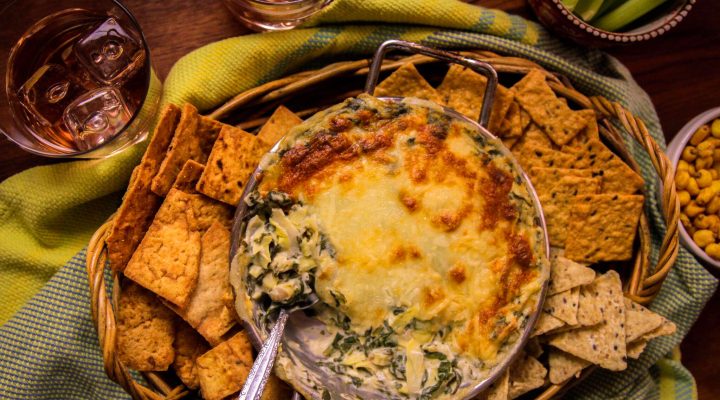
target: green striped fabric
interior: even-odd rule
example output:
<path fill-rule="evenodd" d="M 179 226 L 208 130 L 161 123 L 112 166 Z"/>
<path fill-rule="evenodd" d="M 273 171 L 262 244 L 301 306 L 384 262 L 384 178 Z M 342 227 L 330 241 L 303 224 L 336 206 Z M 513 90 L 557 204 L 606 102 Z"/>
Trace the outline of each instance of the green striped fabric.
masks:
<path fill-rule="evenodd" d="M 104 376 L 97 338 L 90 321 L 84 254 L 79 248 L 116 206 L 133 165 L 137 163 L 143 147 L 139 147 L 104 161 L 81 161 L 31 169 L 0 183 L 0 267 L 4 279 L 0 281 L 0 297 L 12 300 L 0 307 L 0 321 L 8 320 L 0 329 L 0 398 L 33 399 L 127 398 L 123 391 Z M 602 95 L 623 104 L 644 120 L 653 136 L 664 147 L 663 136 L 651 101 L 618 61 L 599 51 L 583 49 L 558 41 L 534 23 L 496 11 L 483 9 L 452 0 L 423 0 L 404 2 L 372 0 L 337 0 L 303 28 L 287 32 L 252 35 L 224 40 L 198 49 L 179 60 L 165 82 L 164 102 L 191 102 L 202 109 L 213 108 L 236 93 L 300 69 L 338 58 L 366 57 L 384 40 L 398 38 L 449 49 L 483 48 L 504 54 L 528 58 L 570 78 L 577 88 L 588 95 Z M 693 378 L 672 354 L 716 288 L 717 281 L 683 250 L 651 309 L 673 320 L 679 328 L 674 336 L 653 340 L 639 360 L 630 362 L 628 370 L 618 373 L 598 371 L 571 391 L 571 398 L 596 399 L 697 398 Z M 642 168 L 646 183 L 646 204 L 652 232 L 652 258 L 655 262 L 664 227 L 655 194 L 659 186 L 648 158 L 635 143 L 627 143 Z M 76 252 L 75 256 L 53 275 L 56 269 Z M 37 292 L 18 312 L 20 304 Z"/>

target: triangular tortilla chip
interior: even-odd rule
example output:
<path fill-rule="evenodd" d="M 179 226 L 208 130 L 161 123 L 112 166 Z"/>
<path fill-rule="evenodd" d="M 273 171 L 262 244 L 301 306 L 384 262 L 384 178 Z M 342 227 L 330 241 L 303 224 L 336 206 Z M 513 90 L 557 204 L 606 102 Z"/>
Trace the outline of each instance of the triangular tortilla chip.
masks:
<path fill-rule="evenodd" d="M 505 369 L 505 372 L 483 392 L 474 399 L 476 400 L 507 400 L 509 393 L 509 371 Z"/>
<path fill-rule="evenodd" d="M 387 96 L 406 97 L 412 97 L 429 100 L 441 105 L 444 104 L 442 97 L 420 74 L 412 63 L 407 63 L 400 67 L 378 85 L 375 89 L 374 95 L 377 97 Z"/>
<path fill-rule="evenodd" d="M 577 325 L 578 323 L 577 317 L 578 309 L 580 288 L 576 287 L 566 291 L 549 296 L 545 300 L 543 307 L 543 311 L 559 319 L 568 325 Z"/>
<path fill-rule="evenodd" d="M 641 336 L 654 330 L 662 325 L 664 321 L 663 317 L 638 304 L 627 298 L 625 298 L 626 316 L 626 322 L 625 326 L 626 332 L 626 342 L 629 343 L 633 342 L 640 338 Z"/>
<path fill-rule="evenodd" d="M 550 349 L 548 358 L 549 370 L 549 378 L 551 383 L 556 384 L 560 384 L 574 376 L 578 376 L 582 369 L 592 364 L 590 362 L 556 349 Z"/>
<path fill-rule="evenodd" d="M 610 370 L 617 371 L 623 370 L 627 367 L 626 359 L 625 326 L 625 309 L 622 291 L 622 284 L 618 273 L 612 270 L 600 276 L 591 285 L 582 288 L 597 293 L 596 300 L 600 305 L 604 322 L 594 326 L 581 328 L 558 334 L 550 339 L 549 344 L 566 352 Z"/>
<path fill-rule="evenodd" d="M 545 312 L 541 312 L 531 334 L 531 337 L 539 336 L 564 326 L 564 322 L 557 318 Z"/>
<path fill-rule="evenodd" d="M 651 339 L 662 336 L 666 336 L 674 334 L 676 331 L 676 325 L 671 321 L 664 319 L 663 324 L 659 327 L 643 335 L 642 334 L 642 339 L 648 341 Z"/>
<path fill-rule="evenodd" d="M 590 284 L 595 278 L 595 271 L 587 266 L 580 264 L 561 256 L 553 256 L 551 259 L 551 276 L 548 289 L 548 295 L 559 293 L 578 286 Z"/>
<path fill-rule="evenodd" d="M 541 387 L 545 382 L 545 378 L 547 374 L 547 369 L 535 358 L 523 352 L 513 363 L 510 368 L 509 387 L 509 391 L 508 398 L 513 399 L 536 388 Z"/>
<path fill-rule="evenodd" d="M 302 122 L 302 119 L 284 106 L 280 105 L 273 113 L 268 120 L 262 127 L 257 135 L 260 140 L 266 144 L 264 148 L 265 151 L 269 150 L 277 142 L 290 131 L 290 129 Z"/>
<path fill-rule="evenodd" d="M 175 350 L 175 358 L 173 362 L 173 367 L 176 373 L 181 380 L 188 388 L 195 389 L 199 388 L 199 380 L 197 372 L 197 358 L 207 352 L 211 348 L 199 334 L 191 327 L 183 321 L 178 320 L 176 324 L 176 334 L 173 346 Z"/>
<path fill-rule="evenodd" d="M 627 345 L 627 354 L 628 358 L 638 359 L 646 347 L 648 342 L 645 340 L 639 340 L 634 342 Z"/>

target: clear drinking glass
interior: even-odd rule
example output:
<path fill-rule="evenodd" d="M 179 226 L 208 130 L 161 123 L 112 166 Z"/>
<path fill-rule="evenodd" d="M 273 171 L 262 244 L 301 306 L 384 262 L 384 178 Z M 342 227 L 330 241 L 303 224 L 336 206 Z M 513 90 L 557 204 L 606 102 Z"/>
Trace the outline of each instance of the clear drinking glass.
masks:
<path fill-rule="evenodd" d="M 49 157 L 103 158 L 116 153 L 144 139 L 147 135 L 160 98 L 161 86 L 151 67 L 149 50 L 139 24 L 125 6 L 114 0 L 12 0 L 0 7 L 0 71 L 3 83 L 0 95 L 0 131 L 22 148 L 32 153 Z"/>
<path fill-rule="evenodd" d="M 330 3 L 333 0 L 224 0 L 227 7 L 236 18 L 242 23 L 249 28 L 256 31 L 274 31 L 291 29 L 298 25 L 306 19 Z"/>

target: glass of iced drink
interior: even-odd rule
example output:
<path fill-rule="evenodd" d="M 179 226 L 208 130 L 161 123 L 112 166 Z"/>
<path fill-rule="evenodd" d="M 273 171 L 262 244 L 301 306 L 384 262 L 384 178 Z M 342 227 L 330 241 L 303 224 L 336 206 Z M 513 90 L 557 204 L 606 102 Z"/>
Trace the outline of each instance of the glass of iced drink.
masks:
<path fill-rule="evenodd" d="M 22 148 L 35 154 L 51 157 L 103 158 L 107 157 L 143 140 L 147 135 L 159 101 L 161 86 L 151 67 L 149 50 L 139 25 L 131 13 L 120 2 L 111 0 L 72 0 L 56 1 L 34 0 L 12 0 L 0 7 L 0 78 L 3 84 L 0 100 L 0 131 Z"/>
<path fill-rule="evenodd" d="M 328 4 L 333 0 L 224 0 L 227 7 L 238 20 L 250 29 L 258 31 L 274 31 L 291 29 L 298 25 Z"/>

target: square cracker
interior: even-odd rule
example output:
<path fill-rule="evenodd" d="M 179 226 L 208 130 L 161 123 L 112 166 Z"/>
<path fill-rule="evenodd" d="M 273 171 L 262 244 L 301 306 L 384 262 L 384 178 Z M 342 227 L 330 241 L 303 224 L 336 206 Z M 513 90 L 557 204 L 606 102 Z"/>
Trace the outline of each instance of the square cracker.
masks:
<path fill-rule="evenodd" d="M 220 400 L 240 390 L 244 384 L 253 363 L 252 348 L 246 333 L 243 330 L 228 340 L 220 344 L 197 359 L 198 373 L 202 396 L 206 400 Z"/>
<path fill-rule="evenodd" d="M 595 271 L 587 266 L 580 264 L 561 256 L 551 257 L 551 276 L 548 288 L 548 295 L 562 292 L 578 286 L 591 284 L 595 277 Z"/>
<path fill-rule="evenodd" d="M 223 335 L 229 331 L 235 323 L 234 314 L 232 307 L 233 297 L 229 281 L 229 271 L 230 231 L 216 220 L 203 235 L 201 241 L 201 253 L 197 283 L 184 309 L 174 309 L 178 314 L 194 328 L 212 345 L 217 345 L 222 342 Z"/>
<path fill-rule="evenodd" d="M 117 212 L 109 235 L 106 242 L 110 264 L 114 271 L 121 272 L 142 239 L 163 199 L 154 193 L 150 188 L 152 180 L 159 168 L 163 158 L 171 141 L 180 117 L 180 108 L 172 104 L 168 104 L 162 112 L 146 151 L 139 165 L 134 169 L 130 183 L 121 205 Z"/>
<path fill-rule="evenodd" d="M 531 122 L 523 132 L 523 134 L 519 139 L 513 150 L 513 152 L 518 158 L 529 157 L 531 156 L 530 150 L 537 147 L 547 149 L 555 149 L 557 148 L 540 128 Z"/>
<path fill-rule="evenodd" d="M 592 364 L 590 362 L 556 349 L 550 349 L 548 358 L 549 370 L 549 379 L 552 384 L 560 384 L 564 382 L 568 379 L 574 376 L 578 376 L 582 369 Z"/>
<path fill-rule="evenodd" d="M 563 176 L 558 181 L 543 180 L 538 177 L 532 183 L 538 182 L 538 186 L 535 186 L 543 211 L 546 221 L 551 246 L 564 247 L 568 232 L 568 227 L 570 220 L 570 213 L 571 205 L 576 196 L 580 194 L 595 194 L 600 191 L 601 181 L 600 177 L 590 178 L 571 176 Z"/>
<path fill-rule="evenodd" d="M 534 145 L 530 145 L 525 149 L 523 149 L 522 153 L 516 155 L 517 160 L 526 171 L 536 167 L 555 168 L 570 168 L 573 157 L 571 155 L 546 147 Z"/>
<path fill-rule="evenodd" d="M 570 220 L 567 230 L 573 233 L 567 237 L 565 249 L 565 257 L 580 262 L 619 261 L 631 259 L 636 230 L 643 208 L 644 197 L 640 195 L 606 194 L 588 194 L 576 196 L 571 205 Z"/>
<path fill-rule="evenodd" d="M 476 400 L 507 400 L 509 393 L 509 370 L 506 369 L 504 373 L 483 392 L 474 399 Z"/>
<path fill-rule="evenodd" d="M 626 342 L 629 343 L 633 342 L 640 338 L 644 335 L 660 327 L 664 321 L 663 317 L 638 304 L 627 298 L 625 298 L 626 316 L 626 321 L 625 325 L 626 333 Z"/>
<path fill-rule="evenodd" d="M 126 366 L 132 369 L 140 371 L 166 371 L 173 361 L 175 354 L 173 347 L 174 335 L 174 325 L 175 316 L 152 293 L 129 281 L 123 288 L 120 294 L 117 315 L 117 348 L 119 360 Z"/>
<path fill-rule="evenodd" d="M 441 84 L 437 87 L 437 91 L 446 105 L 475 121 L 479 119 L 487 81 L 485 77 L 469 69 L 453 63 L 449 69 Z M 496 90 L 490 117 L 489 130 L 494 133 L 498 133 L 513 98 L 512 93 L 505 87 L 498 85 Z"/>
<path fill-rule="evenodd" d="M 513 399 L 536 388 L 541 387 L 545 382 L 545 378 L 547 374 L 547 369 L 535 358 L 523 352 L 518 357 L 513 363 L 510 368 L 509 385 L 509 389 L 508 398 Z"/>
<path fill-rule="evenodd" d="M 197 223 L 192 207 L 192 195 L 173 189 L 169 193 L 156 215 L 145 236 L 130 260 L 125 270 L 125 276 L 157 294 L 179 307 L 185 307 L 197 282 L 199 265 L 201 232 L 193 228 Z"/>
<path fill-rule="evenodd" d="M 597 293 L 596 300 L 599 303 L 604 322 L 594 326 L 581 328 L 555 335 L 550 339 L 549 344 L 568 353 L 610 370 L 617 371 L 624 370 L 627 365 L 626 360 L 625 325 L 625 307 L 623 298 L 621 281 L 618 273 L 612 270 L 600 276 L 589 286 L 582 288 Z"/>
<path fill-rule="evenodd" d="M 582 130 L 565 145 L 573 147 L 580 147 L 590 140 L 595 140 L 600 141 L 599 131 L 598 126 L 597 119 L 597 115 L 594 110 L 585 109 L 577 112 L 583 115 L 588 121 L 587 126 Z"/>
<path fill-rule="evenodd" d="M 558 146 L 565 145 L 587 125 L 588 120 L 585 114 L 570 109 L 566 102 L 558 98 L 545 80 L 546 74 L 534 68 L 520 81 L 512 88 L 515 92 L 515 99 L 530 115 L 534 122 L 539 125 Z"/>
<path fill-rule="evenodd" d="M 197 370 L 197 359 L 211 348 L 205 340 L 191 327 L 185 322 L 179 320 L 176 324 L 176 334 L 174 343 L 175 357 L 172 365 L 176 373 L 181 380 L 188 388 L 195 389 L 199 389 L 199 380 Z"/>
<path fill-rule="evenodd" d="M 283 105 L 280 105 L 273 113 L 268 120 L 262 127 L 256 136 L 265 144 L 265 150 L 268 150 L 294 127 L 302 122 L 302 119 Z"/>
<path fill-rule="evenodd" d="M 174 181 L 187 160 L 193 160 L 202 164 L 206 162 L 215 141 L 223 124 L 199 115 L 196 108 L 190 104 L 184 104 L 180 121 L 166 155 L 156 175 L 153 179 L 151 188 L 153 192 L 161 196 L 165 196 L 171 188 Z"/>
<path fill-rule="evenodd" d="M 559 319 L 568 325 L 577 325 L 578 323 L 577 317 L 579 301 L 579 295 L 580 289 L 578 286 L 567 291 L 555 294 L 546 298 L 543 307 L 543 311 Z"/>
<path fill-rule="evenodd" d="M 563 147 L 562 151 L 573 156 L 573 160 L 569 166 L 573 168 L 587 168 L 595 170 L 602 174 L 603 180 L 603 193 L 621 193 L 632 194 L 642 190 L 644 185 L 643 179 L 600 141 L 592 138 L 579 147 L 573 147 L 567 146 Z"/>
<path fill-rule="evenodd" d="M 212 150 L 204 172 L 197 184 L 197 190 L 205 195 L 233 206 L 237 205 L 240 201 L 244 188 L 264 153 L 266 146 L 262 141 L 253 135 L 246 132 L 241 129 L 229 126 L 224 126 Z"/>
<path fill-rule="evenodd" d="M 195 187 L 204 170 L 204 165 L 192 160 L 188 160 L 183 167 L 173 183 L 173 188 L 190 194 L 197 194 Z"/>
<path fill-rule="evenodd" d="M 429 100 L 441 105 L 444 104 L 442 97 L 420 74 L 412 63 L 406 63 L 395 71 L 379 84 L 375 89 L 374 96 L 378 97 L 385 96 L 414 97 Z"/>

